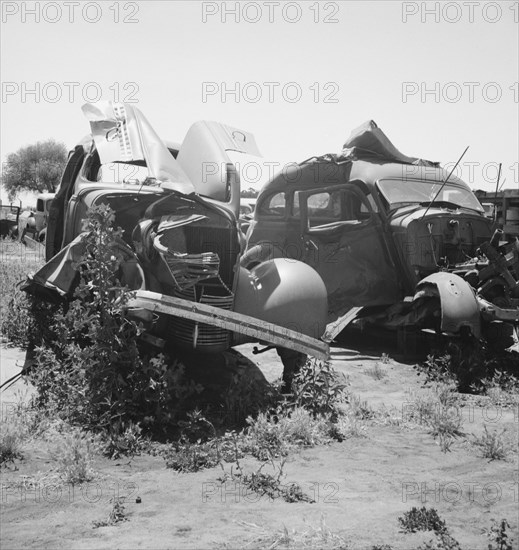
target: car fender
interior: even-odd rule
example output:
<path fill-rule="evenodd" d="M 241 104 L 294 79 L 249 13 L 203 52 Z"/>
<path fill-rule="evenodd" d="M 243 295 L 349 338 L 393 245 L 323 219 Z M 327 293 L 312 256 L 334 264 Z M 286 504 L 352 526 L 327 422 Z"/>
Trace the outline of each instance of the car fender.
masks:
<path fill-rule="evenodd" d="M 441 309 L 441 331 L 448 333 L 458 333 L 462 327 L 469 327 L 472 334 L 479 338 L 481 334 L 481 321 L 480 310 L 476 296 L 471 286 L 463 279 L 455 274 L 444 272 L 437 272 L 423 279 L 417 284 L 416 289 L 415 300 L 422 296 L 435 295 L 439 297 Z"/>
<path fill-rule="evenodd" d="M 85 254 L 86 246 L 85 238 L 88 233 L 82 233 L 52 258 L 35 273 L 30 275 L 22 287 L 28 293 L 53 301 L 72 296 L 79 279 L 77 265 Z M 144 270 L 132 249 L 122 239 L 118 239 L 111 246 L 113 253 L 120 259 L 119 274 L 122 284 L 127 286 L 131 290 L 146 290 L 146 282 Z"/>
<path fill-rule="evenodd" d="M 254 317 L 263 321 L 284 327 L 313 338 L 320 338 L 324 333 L 326 326 L 328 303 L 326 287 L 320 275 L 311 267 L 299 261 L 288 259 L 277 258 L 262 262 L 249 270 L 240 266 L 235 294 L 234 311 Z"/>
<path fill-rule="evenodd" d="M 254 267 L 267 260 L 285 258 L 282 248 L 271 242 L 265 241 L 258 243 L 247 250 L 240 260 L 240 265 L 248 269 L 252 269 Z"/>

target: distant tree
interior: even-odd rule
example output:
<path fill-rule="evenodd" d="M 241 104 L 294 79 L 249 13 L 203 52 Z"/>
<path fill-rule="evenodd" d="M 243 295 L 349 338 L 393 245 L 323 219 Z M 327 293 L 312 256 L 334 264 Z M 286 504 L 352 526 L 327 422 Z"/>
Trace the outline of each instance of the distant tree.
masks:
<path fill-rule="evenodd" d="M 240 196 L 243 198 L 255 198 L 259 195 L 259 191 L 252 188 L 249 188 L 249 189 L 241 191 Z"/>
<path fill-rule="evenodd" d="M 53 192 L 58 185 L 67 160 L 67 149 L 65 145 L 50 139 L 45 141 L 41 141 L 21 148 L 16 152 L 8 155 L 2 171 L 1 182 L 8 194 L 9 200 L 14 200 L 20 191 L 44 192 Z"/>

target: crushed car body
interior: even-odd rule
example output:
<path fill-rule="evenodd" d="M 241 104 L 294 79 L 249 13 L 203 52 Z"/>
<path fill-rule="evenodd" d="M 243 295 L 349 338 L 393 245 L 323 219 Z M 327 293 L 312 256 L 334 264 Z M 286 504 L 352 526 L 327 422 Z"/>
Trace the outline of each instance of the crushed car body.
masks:
<path fill-rule="evenodd" d="M 85 104 L 83 111 L 90 123 L 91 135 L 82 140 L 71 153 L 58 190 L 49 212 L 46 242 L 46 263 L 26 284 L 26 291 L 49 300 L 71 298 L 79 276 L 74 267 L 83 252 L 83 223 L 91 207 L 107 204 L 115 214 L 115 226 L 124 230 L 116 251 L 121 260 L 121 282 L 134 292 L 127 314 L 144 323 L 147 340 L 160 347 L 168 345 L 197 352 L 219 352 L 244 342 L 258 342 L 278 348 L 281 357 L 290 363 L 292 355 L 301 353 L 324 359 L 328 356 L 328 345 L 319 339 L 325 328 L 327 300 L 325 286 L 317 272 L 302 262 L 289 263 L 272 258 L 249 269 L 239 265 L 246 241 L 238 225 L 240 184 L 239 177 L 228 157 L 228 151 L 258 152 L 252 134 L 213 122 L 198 122 L 191 127 L 181 145 L 165 142 L 158 136 L 141 112 L 131 105 L 111 103 Z"/>
<path fill-rule="evenodd" d="M 505 340 L 511 346 L 511 323 L 519 320 L 519 262 L 517 243 L 500 243 L 500 232 L 494 234 L 493 220 L 485 216 L 484 209 L 467 184 L 435 162 L 406 156 L 399 152 L 372 120 L 353 132 L 339 155 L 331 154 L 315 157 L 286 168 L 264 186 L 258 198 L 254 217 L 247 232 L 247 251 L 241 259 L 242 266 L 249 267 L 271 258 L 285 258 L 305 262 L 318 272 L 326 285 L 328 296 L 328 339 L 332 338 L 349 323 L 359 319 L 391 328 L 407 327 L 430 328 L 450 334 L 468 331 L 478 338 L 483 332 L 506 334 Z"/>

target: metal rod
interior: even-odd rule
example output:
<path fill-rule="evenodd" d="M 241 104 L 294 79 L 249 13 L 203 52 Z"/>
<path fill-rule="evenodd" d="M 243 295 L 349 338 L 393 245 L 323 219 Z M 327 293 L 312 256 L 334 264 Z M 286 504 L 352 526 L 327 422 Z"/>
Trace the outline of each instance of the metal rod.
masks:
<path fill-rule="evenodd" d="M 500 163 L 499 166 L 496 184 L 495 199 L 496 203 L 494 206 L 494 213 L 493 220 L 495 224 L 497 217 L 497 196 L 499 189 L 499 185 L 500 177 L 501 173 L 502 163 Z"/>
<path fill-rule="evenodd" d="M 458 165 L 469 148 L 469 146 L 467 146 L 448 176 L 443 182 L 440 188 L 433 199 L 429 204 L 422 218 L 423 221 L 423 219 L 432 205 L 433 204 L 447 182 Z"/>

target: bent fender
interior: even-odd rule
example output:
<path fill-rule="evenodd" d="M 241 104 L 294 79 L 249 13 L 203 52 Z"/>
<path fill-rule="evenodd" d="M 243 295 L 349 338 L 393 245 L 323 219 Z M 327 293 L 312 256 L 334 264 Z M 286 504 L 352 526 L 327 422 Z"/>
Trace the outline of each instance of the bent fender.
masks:
<path fill-rule="evenodd" d="M 428 276 L 420 281 L 417 285 L 414 299 L 416 299 L 428 291 L 427 287 L 434 286 L 440 299 L 441 311 L 441 331 L 449 333 L 458 333 L 462 327 L 469 327 L 474 337 L 480 337 L 481 332 L 480 309 L 474 292 L 471 286 L 463 279 L 455 274 L 443 272 L 439 272 Z"/>

